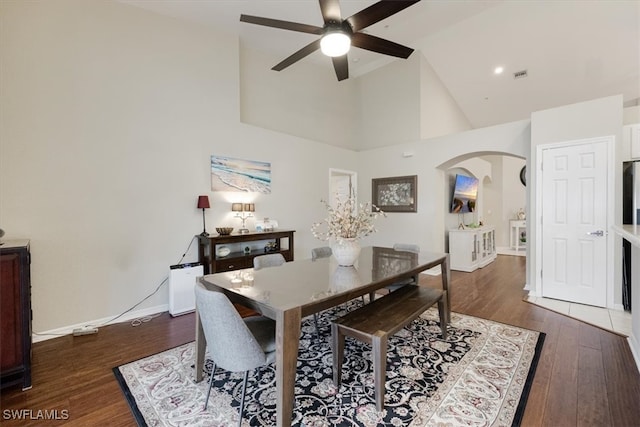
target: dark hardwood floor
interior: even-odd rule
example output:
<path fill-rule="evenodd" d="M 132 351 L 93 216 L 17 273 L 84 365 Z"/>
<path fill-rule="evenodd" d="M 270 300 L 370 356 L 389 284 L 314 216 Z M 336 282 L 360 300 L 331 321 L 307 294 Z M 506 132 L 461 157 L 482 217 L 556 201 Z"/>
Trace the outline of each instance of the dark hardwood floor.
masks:
<path fill-rule="evenodd" d="M 525 278 L 525 258 L 500 255 L 495 263 L 473 273 L 451 272 L 451 298 L 453 311 L 545 332 L 546 338 L 525 412 L 522 426 L 640 426 L 640 376 L 625 338 L 522 301 Z M 135 422 L 112 372 L 113 367 L 194 340 L 194 314 L 172 318 L 165 313 L 151 321 L 136 327 L 126 323 L 100 328 L 99 334 L 77 337 L 68 336 L 33 344 L 33 389 L 23 392 L 18 389 L 2 390 L 0 402 L 0 423 L 4 426 L 135 426 Z M 37 412 L 57 410 L 60 420 L 29 419 L 17 420 L 11 418 L 17 414 L 27 415 L 29 409 L 32 418 L 45 414 Z M 422 275 L 421 283 L 426 286 L 438 286 L 440 278 Z"/>

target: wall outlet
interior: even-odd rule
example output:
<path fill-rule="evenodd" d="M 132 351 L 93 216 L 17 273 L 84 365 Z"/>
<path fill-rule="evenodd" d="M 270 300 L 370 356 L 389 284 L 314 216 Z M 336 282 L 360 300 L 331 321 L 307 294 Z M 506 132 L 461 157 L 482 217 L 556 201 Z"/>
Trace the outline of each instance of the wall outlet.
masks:
<path fill-rule="evenodd" d="M 73 330 L 73 336 L 80 336 L 85 335 L 96 334 L 98 331 L 98 329 L 94 327 L 90 326 L 82 326 L 84 327 L 77 328 Z"/>

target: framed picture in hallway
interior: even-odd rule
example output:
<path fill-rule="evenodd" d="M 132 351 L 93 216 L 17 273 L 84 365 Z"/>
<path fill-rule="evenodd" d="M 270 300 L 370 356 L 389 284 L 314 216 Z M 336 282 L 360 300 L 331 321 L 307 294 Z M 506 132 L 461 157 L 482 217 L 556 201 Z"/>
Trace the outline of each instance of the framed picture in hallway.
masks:
<path fill-rule="evenodd" d="M 386 212 L 417 212 L 417 175 L 408 176 L 381 178 L 372 179 L 372 204 Z"/>

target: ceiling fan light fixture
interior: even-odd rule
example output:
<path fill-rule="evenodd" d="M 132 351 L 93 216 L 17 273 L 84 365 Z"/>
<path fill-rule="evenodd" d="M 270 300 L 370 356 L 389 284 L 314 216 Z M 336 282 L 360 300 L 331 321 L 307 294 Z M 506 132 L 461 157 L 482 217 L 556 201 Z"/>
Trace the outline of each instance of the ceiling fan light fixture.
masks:
<path fill-rule="evenodd" d="M 312 25 L 289 21 L 242 14 L 240 16 L 241 22 L 309 34 L 317 36 L 313 41 L 287 57 L 271 68 L 275 71 L 281 71 L 318 50 L 331 58 L 338 82 L 349 78 L 349 68 L 348 59 L 346 55 L 349 52 L 353 36 L 353 45 L 361 49 L 394 57 L 406 59 L 411 55 L 414 49 L 399 44 L 367 33 L 367 28 L 391 16 L 420 1 L 421 0 L 384 0 L 378 1 L 343 20 L 340 5 L 340 0 L 318 0 L 323 22 L 322 26 Z"/>
<path fill-rule="evenodd" d="M 320 44 L 322 53 L 330 57 L 336 57 L 344 55 L 349 51 L 351 44 L 351 40 L 349 36 L 342 31 L 333 31 L 329 32 L 322 37 Z"/>

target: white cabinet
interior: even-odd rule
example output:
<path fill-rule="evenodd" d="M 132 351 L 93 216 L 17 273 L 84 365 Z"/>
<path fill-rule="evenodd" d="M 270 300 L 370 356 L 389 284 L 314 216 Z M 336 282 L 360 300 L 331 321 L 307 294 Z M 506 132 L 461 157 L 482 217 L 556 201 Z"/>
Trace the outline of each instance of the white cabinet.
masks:
<path fill-rule="evenodd" d="M 515 250 L 526 249 L 526 220 L 510 220 L 510 247 Z"/>
<path fill-rule="evenodd" d="M 497 256 L 496 254 L 495 241 L 495 229 L 492 227 L 484 227 L 478 231 L 479 238 L 480 250 L 478 264 L 480 268 L 484 267 L 495 260 Z"/>
<path fill-rule="evenodd" d="M 487 265 L 496 259 L 495 240 L 495 228 L 486 226 L 479 228 L 455 229 L 449 229 L 449 249 L 451 269 L 456 270 L 470 272 Z"/>
<path fill-rule="evenodd" d="M 627 125 L 623 126 L 623 161 L 640 159 L 640 124 L 635 124 L 631 125 Z"/>

